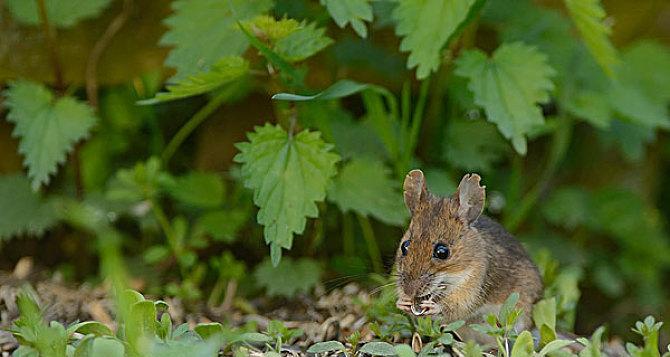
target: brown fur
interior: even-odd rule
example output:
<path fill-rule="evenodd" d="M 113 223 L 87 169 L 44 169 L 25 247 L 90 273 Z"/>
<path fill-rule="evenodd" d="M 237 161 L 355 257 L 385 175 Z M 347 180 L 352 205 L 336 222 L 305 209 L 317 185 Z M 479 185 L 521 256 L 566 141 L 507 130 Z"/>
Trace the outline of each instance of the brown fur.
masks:
<path fill-rule="evenodd" d="M 471 322 L 480 322 L 482 313 L 494 312 L 512 292 L 518 292 L 520 296 L 518 307 L 524 310 L 524 317 L 519 326 L 525 328 L 530 327 L 530 316 L 533 303 L 541 296 L 542 284 L 538 270 L 518 241 L 499 224 L 486 216 L 480 216 L 483 209 L 485 189 L 479 185 L 480 178 L 477 174 L 465 175 L 453 197 L 441 198 L 427 191 L 422 171 L 414 170 L 407 175 L 404 186 L 406 204 L 412 215 L 410 224 L 400 243 L 411 240 L 405 257 L 398 248 L 396 263 L 398 279 L 399 308 L 405 300 L 404 310 L 413 311 L 408 306 L 414 307 L 420 311 L 420 304 L 430 299 L 436 303 L 436 309 L 424 311 L 442 314 L 448 322 L 461 319 Z M 433 257 L 433 248 L 439 242 L 447 245 L 451 253 L 445 261 Z"/>

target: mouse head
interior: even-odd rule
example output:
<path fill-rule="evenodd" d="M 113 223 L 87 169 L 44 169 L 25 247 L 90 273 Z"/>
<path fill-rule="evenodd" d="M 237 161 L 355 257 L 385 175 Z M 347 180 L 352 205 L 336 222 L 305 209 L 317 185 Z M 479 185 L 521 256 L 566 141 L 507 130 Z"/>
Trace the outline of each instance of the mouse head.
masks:
<path fill-rule="evenodd" d="M 426 300 L 437 301 L 455 287 L 465 282 L 471 273 L 471 268 L 481 264 L 483 254 L 482 241 L 473 225 L 482 212 L 485 198 L 485 187 L 480 186 L 480 176 L 476 174 L 468 174 L 463 177 L 456 192 L 450 197 L 438 197 L 428 191 L 423 173 L 419 170 L 413 170 L 406 176 L 403 187 L 405 203 L 411 214 L 410 224 L 400 243 L 397 253 L 396 262 L 398 277 L 398 292 L 402 298 L 419 303 Z"/>

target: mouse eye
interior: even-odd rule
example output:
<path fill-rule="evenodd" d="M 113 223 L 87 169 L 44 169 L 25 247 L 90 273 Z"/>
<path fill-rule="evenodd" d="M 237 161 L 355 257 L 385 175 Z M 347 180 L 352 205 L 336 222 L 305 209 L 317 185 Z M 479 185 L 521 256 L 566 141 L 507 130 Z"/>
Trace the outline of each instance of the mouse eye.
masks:
<path fill-rule="evenodd" d="M 410 244 L 410 242 L 408 239 L 401 244 L 401 251 L 403 256 L 406 256 L 407 254 L 407 250 Z"/>
<path fill-rule="evenodd" d="M 439 259 L 443 260 L 448 258 L 450 254 L 449 248 L 444 244 L 440 243 L 439 243 L 435 245 L 433 253 L 433 257 Z"/>

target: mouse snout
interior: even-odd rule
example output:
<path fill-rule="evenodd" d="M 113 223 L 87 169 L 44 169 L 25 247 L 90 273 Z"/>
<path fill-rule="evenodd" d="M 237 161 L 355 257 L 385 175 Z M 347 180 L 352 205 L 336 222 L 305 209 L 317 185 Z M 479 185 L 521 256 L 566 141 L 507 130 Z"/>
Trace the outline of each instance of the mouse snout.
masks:
<path fill-rule="evenodd" d="M 426 294 L 425 292 L 428 288 L 428 281 L 420 275 L 420 276 L 405 275 L 401 275 L 399 283 L 400 287 L 405 295 L 410 299 L 414 300 L 418 300 Z"/>

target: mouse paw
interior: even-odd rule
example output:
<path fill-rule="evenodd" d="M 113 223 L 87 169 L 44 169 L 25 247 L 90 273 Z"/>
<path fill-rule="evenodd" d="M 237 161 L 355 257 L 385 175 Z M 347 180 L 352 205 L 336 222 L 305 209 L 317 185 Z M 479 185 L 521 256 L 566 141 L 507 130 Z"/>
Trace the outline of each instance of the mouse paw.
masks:
<path fill-rule="evenodd" d="M 411 308 L 413 304 L 413 303 L 410 299 L 404 298 L 399 298 L 396 303 L 396 307 L 402 311 L 406 312 L 411 313 Z"/>
<path fill-rule="evenodd" d="M 434 315 L 439 314 L 443 311 L 442 310 L 441 306 L 437 303 L 431 300 L 424 300 L 420 305 L 421 308 L 423 312 L 423 315 Z"/>

